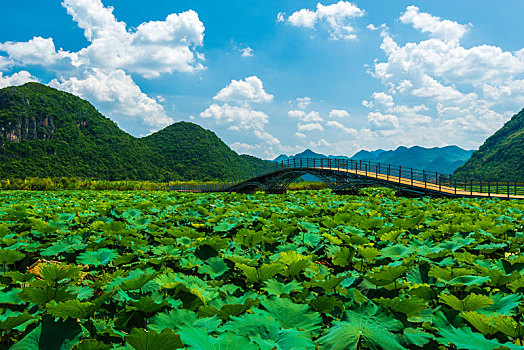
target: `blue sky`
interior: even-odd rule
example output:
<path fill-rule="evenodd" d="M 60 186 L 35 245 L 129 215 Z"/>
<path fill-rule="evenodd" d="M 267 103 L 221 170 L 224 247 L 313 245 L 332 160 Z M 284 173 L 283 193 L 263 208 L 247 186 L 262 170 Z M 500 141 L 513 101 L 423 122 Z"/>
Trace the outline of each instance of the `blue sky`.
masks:
<path fill-rule="evenodd" d="M 74 0 L 54 1 L 17 0 L 0 3 L 0 87 L 36 81 L 76 94 L 90 101 L 98 110 L 135 136 L 144 136 L 176 121 L 192 121 L 214 132 L 236 151 L 270 159 L 281 153 L 293 154 L 308 148 L 327 154 L 350 155 L 361 149 L 393 149 L 401 145 L 441 146 L 455 144 L 468 149 L 476 148 L 514 114 L 524 107 L 524 45 L 522 39 L 521 15 L 524 5 L 521 0 L 506 0 L 503 7 L 492 1 L 303 1 L 186 1 Z"/>

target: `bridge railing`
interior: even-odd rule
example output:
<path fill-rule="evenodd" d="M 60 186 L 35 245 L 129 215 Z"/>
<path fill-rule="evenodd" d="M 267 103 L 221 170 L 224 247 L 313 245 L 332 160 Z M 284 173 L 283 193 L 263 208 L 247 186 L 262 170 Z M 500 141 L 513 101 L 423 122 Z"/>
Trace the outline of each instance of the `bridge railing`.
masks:
<path fill-rule="evenodd" d="M 496 196 L 500 197 L 501 195 L 512 196 L 524 195 L 524 183 L 515 181 L 483 180 L 471 178 L 467 178 L 445 174 L 434 171 L 429 171 L 369 161 L 355 160 L 348 158 L 299 158 L 281 162 L 280 166 L 292 168 L 320 168 L 324 169 L 348 171 L 359 175 L 378 179 L 384 181 L 393 182 L 397 182 L 402 185 L 407 185 L 450 194 L 467 195 L 473 196 L 478 195 Z"/>
<path fill-rule="evenodd" d="M 324 169 L 344 171 L 390 183 L 398 182 L 399 185 L 417 187 L 427 190 L 450 194 L 466 196 L 477 196 L 481 195 L 490 197 L 494 196 L 501 197 L 519 196 L 524 196 L 524 183 L 512 181 L 483 180 L 461 177 L 435 172 L 377 162 L 357 160 L 349 158 L 295 158 L 273 164 L 267 169 L 251 176 L 224 182 L 194 185 L 175 185 L 169 189 L 184 192 L 213 192 L 228 191 L 253 178 L 261 177 L 283 168 Z"/>

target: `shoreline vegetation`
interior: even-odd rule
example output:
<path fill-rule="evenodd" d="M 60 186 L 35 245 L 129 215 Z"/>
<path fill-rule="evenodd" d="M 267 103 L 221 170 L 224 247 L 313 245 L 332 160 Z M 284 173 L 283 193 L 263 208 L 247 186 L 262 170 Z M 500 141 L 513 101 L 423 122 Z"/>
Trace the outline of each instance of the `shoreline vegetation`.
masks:
<path fill-rule="evenodd" d="M 40 191 L 82 190 L 106 190 L 129 191 L 160 191 L 169 190 L 169 187 L 181 185 L 206 185 L 224 183 L 221 181 L 179 181 L 159 182 L 147 181 L 125 180 L 115 181 L 90 179 L 73 177 L 51 178 L 37 178 L 33 177 L 24 179 L 0 179 L 0 190 L 17 190 Z M 302 181 L 291 183 L 288 188 L 289 191 L 304 190 L 318 190 L 327 188 L 326 184 L 322 182 Z"/>

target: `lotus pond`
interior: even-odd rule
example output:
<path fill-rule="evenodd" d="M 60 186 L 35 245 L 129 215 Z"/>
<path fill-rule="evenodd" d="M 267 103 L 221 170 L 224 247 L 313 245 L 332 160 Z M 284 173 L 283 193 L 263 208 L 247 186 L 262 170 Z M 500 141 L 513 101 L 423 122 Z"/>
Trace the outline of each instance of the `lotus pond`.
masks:
<path fill-rule="evenodd" d="M 524 336 L 524 275 L 524 257 L 520 254 L 524 238 L 524 202 L 483 199 L 408 199 L 394 197 L 390 191 L 371 189 L 360 196 L 339 196 L 327 191 L 298 191 L 287 195 L 201 194 L 158 192 L 72 191 L 44 192 L 0 191 L 0 347 L 16 349 L 210 349 L 456 349 L 523 349 Z"/>

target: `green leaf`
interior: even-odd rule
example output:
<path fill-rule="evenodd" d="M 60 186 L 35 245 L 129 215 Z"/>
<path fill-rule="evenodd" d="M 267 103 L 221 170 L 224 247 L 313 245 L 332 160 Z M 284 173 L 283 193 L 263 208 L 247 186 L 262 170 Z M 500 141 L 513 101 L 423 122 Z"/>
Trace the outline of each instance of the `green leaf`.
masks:
<path fill-rule="evenodd" d="M 148 295 L 140 297 L 139 301 L 129 301 L 126 307 L 126 310 L 137 310 L 148 313 L 153 313 L 159 310 L 168 305 L 168 303 L 163 300 L 159 303 L 154 300 Z"/>
<path fill-rule="evenodd" d="M 487 340 L 482 334 L 473 332 L 470 328 L 466 327 L 456 329 L 452 325 L 448 328 L 441 328 L 439 331 L 441 337 L 436 339 L 439 343 L 447 347 L 453 344 L 458 349 L 472 349 L 472 344 L 475 344 L 475 349 L 482 350 L 493 350 L 503 346 L 496 340 Z"/>
<path fill-rule="evenodd" d="M 54 321 L 52 316 L 47 315 L 42 318 L 41 322 L 37 327 L 18 342 L 10 348 L 14 350 L 41 349 L 50 349 L 69 350 L 80 341 L 81 332 L 81 328 L 76 321 L 69 319 L 62 321 Z"/>
<path fill-rule="evenodd" d="M 485 335 L 490 336 L 496 333 L 497 329 L 491 324 L 493 320 L 489 317 L 485 315 L 479 313 L 475 311 L 470 311 L 466 312 L 461 312 L 459 315 L 465 319 L 480 332 Z"/>
<path fill-rule="evenodd" d="M 345 314 L 345 321 L 335 321 L 332 327 L 324 331 L 322 336 L 317 341 L 321 349 L 343 350 L 348 349 L 357 349 L 361 342 L 365 343 L 372 349 L 380 348 L 385 349 L 405 349 L 398 341 L 396 337 L 390 330 L 398 330 L 402 328 L 402 324 L 398 321 L 393 321 L 384 317 L 376 313 L 377 309 L 371 311 L 367 308 L 357 311 L 347 310 Z"/>
<path fill-rule="evenodd" d="M 447 283 L 451 285 L 464 285 L 468 286 L 475 285 L 481 285 L 488 281 L 489 281 L 489 276 L 482 277 L 476 276 L 461 276 L 454 278 L 448 282 Z"/>
<path fill-rule="evenodd" d="M 182 348 L 184 347 L 179 335 L 168 329 L 164 329 L 160 334 L 154 331 L 147 331 L 141 328 L 133 328 L 130 335 L 125 338 L 126 342 L 132 347 L 137 350 L 166 350 Z"/>
<path fill-rule="evenodd" d="M 226 331 L 230 331 L 239 335 L 246 336 L 253 340 L 253 337 L 258 335 L 263 339 L 276 339 L 280 330 L 280 326 L 274 318 L 267 313 L 247 314 L 247 313 L 239 317 L 231 317 L 231 321 L 222 326 L 220 330 Z"/>
<path fill-rule="evenodd" d="M 93 303 L 89 302 L 82 302 L 76 299 L 74 300 L 69 300 L 64 302 L 56 303 L 46 303 L 46 311 L 55 317 L 60 317 L 65 320 L 69 317 L 76 319 L 86 319 L 91 318 L 94 314 L 96 307 Z"/>
<path fill-rule="evenodd" d="M 322 319 L 319 313 L 309 311 L 309 305 L 305 304 L 296 304 L 287 298 L 269 298 L 262 301 L 261 304 L 268 312 L 271 316 L 275 318 L 282 327 L 286 329 L 293 328 L 306 330 L 314 333 L 320 330 Z"/>
<path fill-rule="evenodd" d="M 67 286 L 61 286 L 56 289 L 50 286 L 43 288 L 25 287 L 18 295 L 19 299 L 26 301 L 31 302 L 38 305 L 44 305 L 53 300 L 57 302 L 73 299 L 76 297 L 73 293 L 69 292 Z"/>
<path fill-rule="evenodd" d="M 335 256 L 333 260 L 334 265 L 343 267 L 348 266 L 351 261 L 354 257 L 356 253 L 356 250 L 352 248 L 346 247 L 341 247 L 339 252 L 335 254 Z"/>
<path fill-rule="evenodd" d="M 493 300 L 486 296 L 472 293 L 467 296 L 462 300 L 453 295 L 443 294 L 440 297 L 441 302 L 448 305 L 452 308 L 458 311 L 474 311 L 483 308 L 487 307 L 493 304 Z"/>
<path fill-rule="evenodd" d="M 77 261 L 80 264 L 88 265 L 92 265 L 96 267 L 102 265 L 104 266 L 107 265 L 117 257 L 118 257 L 118 252 L 114 249 L 103 248 L 96 251 L 87 251 L 83 253 L 78 256 Z"/>
<path fill-rule="evenodd" d="M 280 282 L 275 279 L 270 279 L 264 282 L 265 287 L 261 288 L 261 289 L 266 291 L 270 296 L 275 294 L 278 298 L 283 294 L 289 294 L 294 291 L 302 291 L 303 289 L 302 284 L 294 280 L 286 284 Z"/>
<path fill-rule="evenodd" d="M 0 331 L 7 331 L 19 326 L 32 319 L 36 319 L 37 318 L 24 311 L 23 313 L 6 309 L 0 316 Z"/>
<path fill-rule="evenodd" d="M 434 339 L 434 336 L 419 329 L 409 328 L 405 328 L 403 331 L 404 337 L 407 341 L 408 344 L 414 345 L 418 347 L 423 347 L 427 344 L 433 339 Z"/>
<path fill-rule="evenodd" d="M 218 257 L 213 257 L 208 259 L 203 266 L 198 267 L 198 272 L 202 274 L 207 274 L 212 278 L 210 279 L 215 279 L 223 274 L 229 270 L 227 265 L 224 260 L 217 256 Z"/>
<path fill-rule="evenodd" d="M 159 313 L 151 318 L 148 325 L 148 329 L 158 332 L 160 332 L 166 329 L 175 329 L 185 324 L 189 325 L 193 325 L 197 321 L 198 317 L 196 313 L 190 310 L 184 309 L 172 309 L 170 312 Z"/>
<path fill-rule="evenodd" d="M 374 284 L 378 286 L 384 286 L 392 283 L 400 277 L 407 271 L 407 267 L 403 266 L 382 266 L 379 270 L 372 273 L 367 274 L 366 278 Z"/>
<path fill-rule="evenodd" d="M 73 347 L 72 350 L 108 350 L 113 348 L 112 346 L 96 340 L 90 339 L 84 339 Z"/>
<path fill-rule="evenodd" d="M 237 263 L 236 267 L 240 269 L 247 278 L 248 282 L 262 282 L 267 280 L 284 270 L 284 266 L 278 263 L 264 264 L 259 268 L 252 267 L 241 263 Z"/>
<path fill-rule="evenodd" d="M 389 309 L 393 311 L 404 313 L 408 318 L 412 318 L 418 316 L 420 312 L 428 308 L 428 305 L 423 301 L 416 297 L 406 298 L 402 298 L 396 297 L 392 299 L 389 299 L 381 297 L 382 298 L 372 300 L 381 306 Z"/>
<path fill-rule="evenodd" d="M 26 255 L 16 250 L 6 249 L 0 249 L 0 265 L 11 265 L 18 261 L 23 259 Z"/>
<path fill-rule="evenodd" d="M 314 342 L 311 340 L 311 336 L 306 332 L 302 332 L 295 329 L 282 329 L 278 335 L 276 342 L 281 350 L 311 349 L 316 349 Z"/>
<path fill-rule="evenodd" d="M 505 296 L 501 293 L 489 295 L 494 302 L 493 304 L 477 312 L 488 315 L 492 314 L 497 315 L 513 316 L 516 314 L 515 310 L 519 305 L 521 301 L 522 297 L 519 293 Z"/>

